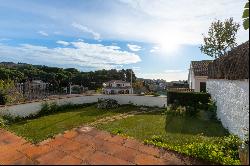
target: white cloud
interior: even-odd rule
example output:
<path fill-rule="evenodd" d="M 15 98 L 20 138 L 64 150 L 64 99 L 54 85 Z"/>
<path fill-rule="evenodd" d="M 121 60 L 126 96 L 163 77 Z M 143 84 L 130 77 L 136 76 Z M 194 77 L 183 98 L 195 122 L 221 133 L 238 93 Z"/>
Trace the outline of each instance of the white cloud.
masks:
<path fill-rule="evenodd" d="M 116 47 L 112 46 L 105 46 L 101 44 L 91 44 L 83 42 L 78 41 L 74 42 L 69 43 L 74 47 L 72 48 L 59 47 L 53 48 L 48 48 L 48 47 L 25 44 L 17 46 L 0 45 L 0 57 L 4 55 L 3 59 L 7 59 L 10 58 L 15 61 L 31 63 L 37 63 L 57 65 L 64 65 L 75 67 L 77 66 L 98 69 L 109 69 L 119 67 L 123 65 L 136 63 L 141 61 L 140 57 L 133 53 L 125 51 L 120 50 Z"/>
<path fill-rule="evenodd" d="M 141 67 L 133 67 L 133 71 L 140 71 L 141 69 Z"/>
<path fill-rule="evenodd" d="M 113 50 L 117 50 L 122 49 L 118 46 L 112 46 L 114 45 L 110 46 L 106 46 L 106 48 L 113 49 Z"/>
<path fill-rule="evenodd" d="M 38 31 L 39 34 L 43 36 L 49 36 L 48 33 L 47 33 L 43 31 Z"/>
<path fill-rule="evenodd" d="M 158 45 L 163 52 L 171 52 L 177 50 L 182 44 L 193 45 L 200 45 L 202 42 L 202 33 L 206 33 L 211 23 L 214 19 L 218 19 L 222 20 L 231 17 L 242 25 L 242 13 L 246 0 L 215 0 L 188 0 L 117 0 L 115 1 L 101 1 L 79 2 L 79 6 L 61 4 L 61 8 L 52 4 L 49 5 L 41 2 L 19 2 L 13 3 L 9 2 L 1 3 L 4 7 L 18 10 L 28 12 L 32 14 L 40 15 L 48 19 L 45 23 L 53 29 L 55 26 L 66 35 L 72 37 L 87 37 L 85 36 L 80 36 L 72 31 L 72 23 L 79 30 L 86 33 L 82 35 L 90 34 L 97 39 L 103 38 L 106 40 L 113 40 L 152 43 Z M 249 32 L 241 28 L 237 36 L 237 42 L 241 43 L 249 40 Z M 12 20 L 5 20 L 0 24 L 11 28 L 5 28 L 10 30 L 14 26 Z M 22 28 L 32 29 L 35 26 L 39 27 L 39 25 L 26 21 Z M 30 35 L 19 31 L 25 36 Z"/>
<path fill-rule="evenodd" d="M 183 80 L 187 80 L 188 78 L 188 71 L 183 71 L 182 69 L 181 73 L 179 70 L 175 71 L 162 72 L 156 73 L 139 73 L 141 72 L 136 73 L 137 77 L 141 78 L 150 79 L 163 79 L 167 81 L 172 81 Z"/>
<path fill-rule="evenodd" d="M 165 70 L 165 73 L 179 73 L 186 72 L 184 70 Z"/>
<path fill-rule="evenodd" d="M 70 43 L 65 41 L 60 40 L 55 43 L 60 44 L 62 44 L 60 45 L 66 46 L 70 45 Z"/>
<path fill-rule="evenodd" d="M 80 24 L 74 22 L 73 24 L 72 22 L 72 25 L 73 27 L 78 29 L 79 30 L 83 32 L 86 32 L 92 34 L 95 40 L 100 40 L 101 39 L 101 35 L 98 33 L 87 27 Z"/>
<path fill-rule="evenodd" d="M 136 52 L 141 50 L 142 49 L 141 46 L 131 44 L 127 44 L 127 47 L 132 51 Z"/>
<path fill-rule="evenodd" d="M 149 51 L 152 52 L 150 53 L 159 52 L 160 48 L 156 46 L 155 46 Z"/>

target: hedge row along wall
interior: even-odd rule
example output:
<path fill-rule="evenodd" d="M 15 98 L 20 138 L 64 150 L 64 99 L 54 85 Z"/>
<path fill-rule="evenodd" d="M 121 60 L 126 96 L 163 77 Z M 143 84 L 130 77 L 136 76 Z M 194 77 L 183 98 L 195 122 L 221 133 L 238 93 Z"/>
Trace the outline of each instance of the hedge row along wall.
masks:
<path fill-rule="evenodd" d="M 210 98 L 210 94 L 206 93 L 190 92 L 182 92 L 168 91 L 167 94 L 167 102 L 168 104 L 172 104 L 176 102 L 175 101 L 179 102 L 177 103 L 183 106 L 194 106 L 194 107 L 198 106 L 199 103 L 206 104 L 208 103 Z"/>
<path fill-rule="evenodd" d="M 221 57 L 213 61 L 208 67 L 208 78 L 211 79 L 219 79 L 238 80 L 249 79 L 249 41 L 248 41 L 228 52 L 228 54 Z"/>

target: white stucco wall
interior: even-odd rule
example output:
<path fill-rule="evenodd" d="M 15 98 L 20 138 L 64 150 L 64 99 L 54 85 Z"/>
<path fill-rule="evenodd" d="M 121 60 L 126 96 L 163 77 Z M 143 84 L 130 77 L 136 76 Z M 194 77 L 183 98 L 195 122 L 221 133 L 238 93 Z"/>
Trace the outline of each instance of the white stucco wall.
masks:
<path fill-rule="evenodd" d="M 190 89 L 194 89 L 195 92 L 200 92 L 200 82 L 206 82 L 208 77 L 206 76 L 195 76 L 194 73 L 193 69 L 191 68 L 190 67 L 188 79 L 189 83 L 189 87 Z"/>
<path fill-rule="evenodd" d="M 235 81 L 229 80 L 222 80 L 208 79 L 207 83 L 207 87 L 208 93 L 210 93 L 213 100 L 216 101 L 217 109 L 217 116 L 221 121 L 224 127 L 228 129 L 230 133 L 236 134 L 237 135 L 241 138 L 242 138 L 246 137 L 243 135 L 247 132 L 242 129 L 245 128 L 249 129 L 249 80 L 239 81 L 233 80 Z"/>
<path fill-rule="evenodd" d="M 50 103 L 55 102 L 59 105 L 63 105 L 69 103 L 76 104 L 80 104 L 97 102 L 99 97 L 100 98 L 109 98 L 117 100 L 119 104 L 129 104 L 130 102 L 136 105 L 152 106 L 162 107 L 166 107 L 167 105 L 167 98 L 165 97 L 156 97 L 144 96 L 124 95 L 96 95 L 92 96 L 84 96 L 68 98 L 61 99 L 49 100 L 46 102 Z M 0 114 L 3 115 L 9 114 L 15 117 L 17 116 L 24 117 L 29 116 L 29 115 L 38 113 L 41 109 L 42 103 L 44 102 L 39 102 L 29 103 L 10 106 L 0 107 Z"/>

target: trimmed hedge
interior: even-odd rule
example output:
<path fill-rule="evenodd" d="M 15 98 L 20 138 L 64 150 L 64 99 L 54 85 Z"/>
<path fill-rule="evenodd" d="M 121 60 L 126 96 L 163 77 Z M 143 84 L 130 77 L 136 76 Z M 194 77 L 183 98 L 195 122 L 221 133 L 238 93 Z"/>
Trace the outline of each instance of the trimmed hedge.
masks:
<path fill-rule="evenodd" d="M 209 102 L 211 95 L 207 93 L 195 92 L 180 92 L 168 91 L 167 94 L 167 103 L 170 104 L 177 104 L 183 106 L 191 106 L 198 109 L 199 105 L 207 105 Z"/>
<path fill-rule="evenodd" d="M 7 102 L 6 94 L 5 96 L 1 91 L 0 93 L 0 105 L 5 105 Z"/>

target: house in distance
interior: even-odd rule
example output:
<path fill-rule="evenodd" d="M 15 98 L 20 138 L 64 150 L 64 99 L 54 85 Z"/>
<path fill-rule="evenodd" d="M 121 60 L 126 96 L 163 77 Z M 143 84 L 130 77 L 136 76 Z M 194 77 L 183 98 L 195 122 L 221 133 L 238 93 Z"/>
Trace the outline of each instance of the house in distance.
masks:
<path fill-rule="evenodd" d="M 128 82 L 120 80 L 111 80 L 111 81 L 103 83 L 103 93 L 106 94 L 133 94 L 133 89 L 130 82 Z"/>
<path fill-rule="evenodd" d="M 193 92 L 206 92 L 206 82 L 208 78 L 208 65 L 214 61 L 211 60 L 204 60 L 200 61 L 191 61 L 189 72 L 188 79 L 189 89 L 191 89 L 195 91 Z"/>

